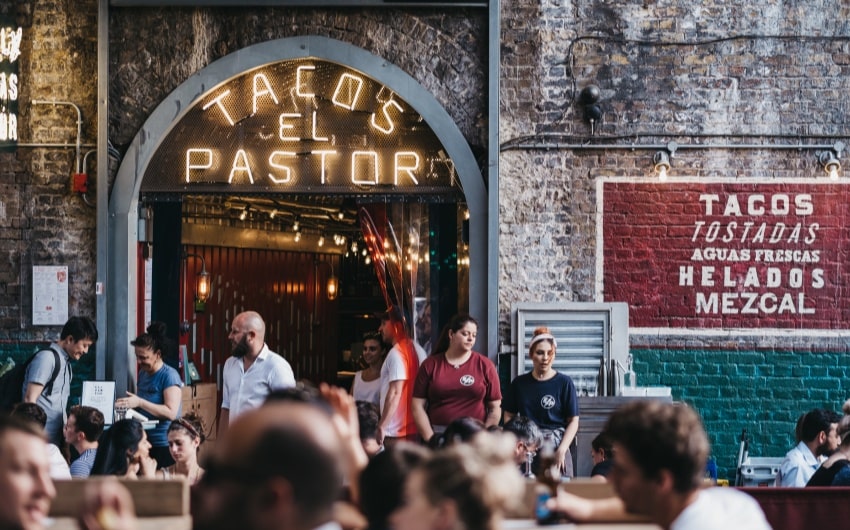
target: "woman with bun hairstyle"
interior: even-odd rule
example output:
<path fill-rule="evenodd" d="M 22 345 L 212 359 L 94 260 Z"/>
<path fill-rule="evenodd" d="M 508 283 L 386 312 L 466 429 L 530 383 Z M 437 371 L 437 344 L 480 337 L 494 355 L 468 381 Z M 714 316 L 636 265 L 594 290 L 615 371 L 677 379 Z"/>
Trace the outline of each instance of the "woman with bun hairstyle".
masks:
<path fill-rule="evenodd" d="M 557 456 L 563 476 L 573 477 L 573 470 L 570 446 L 575 438 L 579 425 L 579 411 L 575 386 L 570 377 L 554 370 L 553 363 L 555 359 L 557 343 L 547 327 L 541 327 L 534 330 L 529 349 L 529 354 L 533 367 L 531 371 L 516 377 L 507 390 L 504 402 L 505 422 L 517 415 L 529 417 L 539 426 L 544 437 L 548 434 L 553 437 Z"/>
<path fill-rule="evenodd" d="M 182 417 L 172 421 L 168 429 L 168 442 L 171 455 L 175 462 L 172 466 L 164 467 L 157 471 L 157 475 L 167 479 L 177 476 L 186 476 L 191 486 L 196 484 L 203 475 L 204 469 L 200 467 L 198 460 L 198 453 L 201 445 L 205 439 L 205 431 L 203 422 L 200 417 L 192 412 Z"/>
<path fill-rule="evenodd" d="M 499 377 L 495 365 L 488 357 L 473 350 L 477 335 L 477 321 L 467 314 L 454 315 L 443 330 L 433 352 L 419 367 L 413 387 L 412 412 L 419 434 L 428 443 L 434 435 L 442 433 L 451 422 L 464 416 L 483 421 L 486 427 L 498 425 L 501 415 L 501 393 Z"/>
<path fill-rule="evenodd" d="M 134 347 L 138 365 L 137 393 L 127 392 L 127 396 L 116 400 L 115 406 L 126 410 L 134 409 L 149 419 L 158 421 L 157 426 L 146 433 L 152 446 L 151 454 L 156 460 L 159 468 L 166 467 L 175 464 L 169 450 L 167 433 L 171 421 L 181 416 L 182 406 L 182 390 L 183 382 L 177 370 L 165 363 L 163 357 L 163 353 L 170 341 L 166 336 L 166 325 L 161 322 L 152 322 L 146 332 L 130 342 Z"/>

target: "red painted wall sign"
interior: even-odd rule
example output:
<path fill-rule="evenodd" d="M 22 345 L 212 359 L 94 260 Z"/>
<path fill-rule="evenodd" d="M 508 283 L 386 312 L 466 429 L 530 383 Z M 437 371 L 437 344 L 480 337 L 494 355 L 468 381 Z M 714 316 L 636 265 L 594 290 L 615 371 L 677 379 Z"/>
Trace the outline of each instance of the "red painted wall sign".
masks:
<path fill-rule="evenodd" d="M 605 179 L 599 187 L 602 246 L 598 273 L 602 273 L 601 300 L 629 302 L 631 325 L 635 327 L 660 328 L 760 328 L 846 330 L 850 285 L 850 201 L 846 185 L 829 181 L 804 183 L 676 182 L 628 182 Z"/>

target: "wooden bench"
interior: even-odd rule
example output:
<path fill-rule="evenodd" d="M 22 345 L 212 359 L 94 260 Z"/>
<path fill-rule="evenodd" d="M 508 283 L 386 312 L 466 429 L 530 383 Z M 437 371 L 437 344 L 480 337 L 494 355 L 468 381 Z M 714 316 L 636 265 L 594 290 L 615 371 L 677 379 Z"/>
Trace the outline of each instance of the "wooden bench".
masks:
<path fill-rule="evenodd" d="M 757 500 L 774 530 L 822 529 L 841 527 L 850 520 L 850 487 L 815 487 L 797 488 L 775 487 L 742 487 L 738 489 L 752 496 Z"/>
<path fill-rule="evenodd" d="M 133 499 L 138 520 L 138 530 L 190 530 L 192 526 L 190 511 L 190 496 L 189 483 L 182 478 L 166 479 L 119 480 L 130 492 Z M 91 481 L 105 480 L 105 477 L 92 477 L 87 479 L 77 480 L 54 480 L 57 493 L 50 510 L 50 517 L 56 520 L 50 530 L 77 529 L 76 519 L 83 501 L 86 484 Z"/>

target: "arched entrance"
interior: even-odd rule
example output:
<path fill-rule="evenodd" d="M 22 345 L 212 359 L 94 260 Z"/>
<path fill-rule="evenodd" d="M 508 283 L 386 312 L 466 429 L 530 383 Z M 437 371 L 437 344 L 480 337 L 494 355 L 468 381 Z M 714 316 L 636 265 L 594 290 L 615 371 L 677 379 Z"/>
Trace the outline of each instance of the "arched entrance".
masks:
<path fill-rule="evenodd" d="M 118 171 L 109 206 L 108 300 L 107 304 L 108 348 L 105 371 L 107 378 L 115 378 L 119 394 L 133 375 L 128 343 L 137 330 L 137 283 L 139 276 L 137 261 L 139 230 L 139 196 L 151 167 L 158 163 L 164 144 L 188 115 L 206 98 L 229 80 L 251 70 L 288 61 L 307 59 L 341 65 L 360 73 L 394 93 L 417 113 L 440 145 L 443 158 L 451 162 L 469 214 L 468 229 L 469 311 L 481 317 L 480 337 L 487 337 L 486 309 L 487 293 L 487 197 L 480 171 L 466 141 L 447 113 L 432 96 L 404 72 L 378 57 L 345 43 L 322 37 L 313 36 L 271 41 L 243 49 L 219 60 L 192 76 L 163 101 L 151 115 L 129 148 Z M 248 154 L 235 149 L 225 160 L 229 170 L 214 176 L 209 172 L 204 183 L 219 187 L 224 174 L 231 191 L 250 194 L 254 181 Z M 373 167 L 380 155 L 366 148 L 352 149 L 345 153 L 351 168 L 350 181 L 363 186 L 387 184 Z M 297 156 L 294 150 L 279 150 L 278 154 L 263 159 L 265 174 L 271 168 L 277 171 L 271 181 L 292 182 L 283 160 Z M 186 151 L 185 166 L 202 173 L 221 163 L 200 146 Z M 344 78 L 341 95 L 337 89 L 329 97 L 336 106 L 345 108 L 359 88 L 358 81 L 342 72 L 336 79 Z M 393 155 L 395 184 L 421 162 L 405 148 Z M 373 112 L 373 126 L 383 130 L 390 129 L 389 119 L 398 108 L 384 100 L 380 112 Z M 219 112 L 219 118 L 230 124 L 238 113 L 224 112 L 227 94 L 222 93 L 203 104 Z M 254 76 L 252 93 L 266 99 L 272 98 L 273 86 L 268 77 Z M 319 184 L 324 184 L 323 162 L 331 155 L 311 152 L 315 171 L 320 177 Z M 289 191 L 322 195 L 322 190 L 309 183 L 301 182 L 305 187 Z M 204 189 L 196 182 L 183 181 L 183 194 Z M 315 124 L 317 119 L 313 118 L 311 132 L 314 140 L 328 138 Z M 296 75 L 312 76 L 309 63 L 296 68 Z M 286 135 L 290 124 L 284 118 L 277 133 Z M 388 192 L 410 196 L 418 190 L 396 190 Z M 256 114 L 257 97 L 247 103 Z M 181 173 L 189 181 L 195 176 Z M 303 92 L 285 97 L 305 96 Z M 273 194 L 276 189 L 259 190 Z"/>

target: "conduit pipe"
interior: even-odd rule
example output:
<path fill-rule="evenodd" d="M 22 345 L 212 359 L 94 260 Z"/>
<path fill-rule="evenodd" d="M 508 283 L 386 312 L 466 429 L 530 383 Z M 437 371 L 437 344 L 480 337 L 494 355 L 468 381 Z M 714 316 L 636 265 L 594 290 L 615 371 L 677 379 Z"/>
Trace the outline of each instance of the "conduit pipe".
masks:
<path fill-rule="evenodd" d="M 80 174 L 82 171 L 82 145 L 81 141 L 82 129 L 82 114 L 80 109 L 74 102 L 53 100 L 51 101 L 34 99 L 30 101 L 32 105 L 64 105 L 73 107 L 77 114 L 77 124 L 76 141 L 74 145 L 68 144 L 18 144 L 19 147 L 75 147 L 75 153 L 76 169 L 75 173 Z"/>

